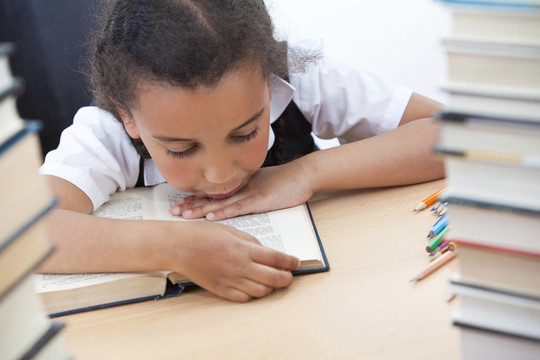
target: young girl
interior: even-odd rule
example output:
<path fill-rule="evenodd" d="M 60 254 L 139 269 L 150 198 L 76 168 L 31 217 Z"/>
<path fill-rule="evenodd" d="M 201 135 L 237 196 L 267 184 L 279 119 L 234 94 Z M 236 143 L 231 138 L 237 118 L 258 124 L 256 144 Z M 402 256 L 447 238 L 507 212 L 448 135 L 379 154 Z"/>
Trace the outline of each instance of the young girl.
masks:
<path fill-rule="evenodd" d="M 226 226 L 209 222 L 175 222 L 115 220 L 90 216 L 92 211 L 108 200 L 110 193 L 137 186 L 150 186 L 166 181 L 179 190 L 194 194 L 171 209 L 172 213 L 189 219 L 203 217 L 213 220 L 288 207 L 307 201 L 316 191 L 408 184 L 443 177 L 442 164 L 432 159 L 431 150 L 437 136 L 437 127 L 427 118 L 440 108 L 438 103 L 402 88 L 391 85 L 372 75 L 340 67 L 312 52 L 291 49 L 274 39 L 272 23 L 262 0 L 163 0 L 143 1 L 119 0 L 110 2 L 102 18 L 103 23 L 96 35 L 91 62 L 91 80 L 96 106 L 83 107 L 75 116 L 73 125 L 64 131 L 58 148 L 48 154 L 41 172 L 47 176 L 60 203 L 51 216 L 51 237 L 57 248 L 56 254 L 39 270 L 43 272 L 94 272 L 171 270 L 183 273 L 203 288 L 233 301 L 243 301 L 267 295 L 274 289 L 288 286 L 292 280 L 291 271 L 300 266 L 297 258 L 263 247 L 254 237 Z M 316 151 L 310 131 L 323 138 L 338 137 L 343 145 L 330 149 Z"/>

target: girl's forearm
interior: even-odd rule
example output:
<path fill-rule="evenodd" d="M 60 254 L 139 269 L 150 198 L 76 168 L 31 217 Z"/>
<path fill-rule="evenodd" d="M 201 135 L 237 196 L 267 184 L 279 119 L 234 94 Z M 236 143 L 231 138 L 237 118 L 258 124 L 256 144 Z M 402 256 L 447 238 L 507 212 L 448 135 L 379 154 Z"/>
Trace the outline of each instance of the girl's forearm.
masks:
<path fill-rule="evenodd" d="M 93 272 L 122 272 L 167 270 L 171 267 L 170 251 L 165 250 L 171 246 L 167 243 L 172 238 L 167 235 L 169 227 L 167 222 L 127 220 L 107 219 L 65 210 L 54 209 L 48 217 L 49 238 L 56 248 L 53 254 L 39 269 L 40 272 L 62 273 Z"/>
<path fill-rule="evenodd" d="M 438 125 L 431 119 L 420 119 L 403 125 L 392 131 L 381 135 L 329 149 L 315 152 L 299 159 L 299 164 L 310 182 L 314 191 L 340 189 L 347 189 L 401 185 L 415 183 L 437 179 L 444 177 L 444 171 L 443 162 L 435 158 L 433 154 L 433 149 L 438 137 Z"/>

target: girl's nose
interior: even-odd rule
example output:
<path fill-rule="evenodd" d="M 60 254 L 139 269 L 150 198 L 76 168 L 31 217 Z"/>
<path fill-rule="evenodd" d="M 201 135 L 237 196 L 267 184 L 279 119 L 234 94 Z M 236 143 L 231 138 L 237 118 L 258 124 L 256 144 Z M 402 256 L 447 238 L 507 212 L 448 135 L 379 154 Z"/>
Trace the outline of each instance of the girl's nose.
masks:
<path fill-rule="evenodd" d="M 209 156 L 204 168 L 205 177 L 209 182 L 217 184 L 224 184 L 230 181 L 235 177 L 236 173 L 236 168 L 234 159 L 225 152 L 216 152 L 210 156 Z"/>

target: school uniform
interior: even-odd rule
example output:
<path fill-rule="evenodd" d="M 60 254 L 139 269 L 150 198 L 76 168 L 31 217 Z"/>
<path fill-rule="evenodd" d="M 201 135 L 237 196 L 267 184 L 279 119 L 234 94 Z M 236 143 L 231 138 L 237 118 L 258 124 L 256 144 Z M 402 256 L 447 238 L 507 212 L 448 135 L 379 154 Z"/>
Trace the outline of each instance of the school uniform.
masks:
<path fill-rule="evenodd" d="M 387 82 L 373 74 L 350 69 L 324 58 L 301 74 L 291 74 L 289 82 L 275 76 L 271 78 L 272 99 L 270 105 L 270 123 L 274 122 L 283 115 L 285 122 L 285 150 L 287 158 L 293 158 L 316 149 L 310 132 L 322 138 L 338 138 L 341 144 L 371 137 L 391 130 L 397 127 L 412 93 L 410 90 Z M 72 125 L 63 131 L 58 148 L 48 153 L 39 173 L 60 177 L 80 188 L 91 200 L 95 209 L 108 200 L 111 193 L 136 186 L 139 178 L 147 186 L 166 182 L 151 159 L 144 159 L 141 166 L 141 158 L 120 122 L 109 113 L 95 106 L 82 107 L 76 114 Z M 271 129 L 268 148 L 274 144 L 275 136 Z M 271 165 L 274 161 L 269 156 L 264 165 Z"/>

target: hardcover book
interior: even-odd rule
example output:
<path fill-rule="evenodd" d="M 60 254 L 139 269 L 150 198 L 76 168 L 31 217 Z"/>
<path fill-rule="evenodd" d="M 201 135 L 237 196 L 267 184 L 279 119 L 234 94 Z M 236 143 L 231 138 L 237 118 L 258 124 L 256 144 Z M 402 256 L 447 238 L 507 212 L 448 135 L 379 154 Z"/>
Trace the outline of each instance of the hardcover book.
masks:
<path fill-rule="evenodd" d="M 184 286 L 191 285 L 191 281 L 181 274 L 168 271 L 147 273 L 64 274 L 36 274 L 36 289 L 43 299 L 48 313 L 53 316 L 140 301 L 179 295 Z M 292 273 L 297 274 L 328 271 L 329 265 L 307 203 L 293 207 L 260 214 L 245 215 L 217 222 L 228 225 L 253 235 L 265 246 L 296 256 L 301 260 L 301 268 Z M 135 188 L 113 194 L 110 200 L 95 211 L 93 215 L 121 219 L 145 220 L 188 221 L 170 214 L 169 210 L 176 200 L 189 194 L 179 192 L 169 185 L 165 183 L 153 187 Z"/>

